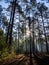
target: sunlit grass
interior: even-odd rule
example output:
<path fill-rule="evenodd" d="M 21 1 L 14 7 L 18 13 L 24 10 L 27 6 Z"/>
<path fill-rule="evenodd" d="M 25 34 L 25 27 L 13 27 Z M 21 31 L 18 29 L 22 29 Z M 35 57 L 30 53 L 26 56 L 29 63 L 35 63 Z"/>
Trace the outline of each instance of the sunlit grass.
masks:
<path fill-rule="evenodd" d="M 15 53 L 14 48 L 12 48 L 10 53 L 9 53 L 7 48 L 6 48 L 1 51 L 0 52 L 0 62 L 4 62 L 8 60 L 9 59 L 10 59 L 14 58 L 16 54 Z"/>

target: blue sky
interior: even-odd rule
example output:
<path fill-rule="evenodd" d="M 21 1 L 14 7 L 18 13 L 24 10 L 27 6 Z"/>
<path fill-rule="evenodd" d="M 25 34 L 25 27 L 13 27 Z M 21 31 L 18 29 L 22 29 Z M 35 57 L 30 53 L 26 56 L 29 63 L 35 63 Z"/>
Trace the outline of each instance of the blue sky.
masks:
<path fill-rule="evenodd" d="M 0 6 L 1 4 L 3 8 L 7 8 L 9 4 L 10 3 L 6 3 L 4 2 L 5 0 L 2 1 L 2 0 L 0 2 Z M 39 2 L 45 3 L 46 6 L 49 7 L 49 3 L 45 2 L 48 0 L 42 0 L 44 1 L 38 0 L 37 0 L 37 4 Z M 5 12 L 7 11 L 2 11 Z M 29 1 L 31 0 L 27 0 Z"/>
<path fill-rule="evenodd" d="M 0 5 L 1 5 L 6 8 L 8 7 L 8 5 L 7 3 L 6 5 L 4 1 L 0 1 Z"/>
<path fill-rule="evenodd" d="M 4 0 L 2 1 L 0 1 L 0 5 L 1 5 L 6 8 L 8 7 L 8 4 L 7 3 L 5 4 Z M 48 0 L 40 1 L 42 0 L 37 0 L 37 2 L 40 2 L 45 3 L 45 4 L 48 8 L 49 4 L 49 3 L 45 2 Z"/>

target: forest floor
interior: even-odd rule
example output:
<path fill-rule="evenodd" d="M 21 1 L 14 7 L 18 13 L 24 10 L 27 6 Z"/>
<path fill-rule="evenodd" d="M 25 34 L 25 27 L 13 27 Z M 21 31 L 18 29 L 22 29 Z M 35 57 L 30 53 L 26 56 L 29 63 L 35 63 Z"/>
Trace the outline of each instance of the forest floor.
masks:
<path fill-rule="evenodd" d="M 0 65 L 30 65 L 30 57 L 28 53 L 28 55 L 22 54 L 18 54 L 20 55 L 16 55 L 13 59 L 9 59 L 5 61 L 3 61 Z M 36 53 L 34 56 L 32 53 L 32 59 L 31 59 L 32 61 L 31 65 L 49 65 L 49 55 L 45 55 L 44 57 L 40 55 L 37 56 Z"/>

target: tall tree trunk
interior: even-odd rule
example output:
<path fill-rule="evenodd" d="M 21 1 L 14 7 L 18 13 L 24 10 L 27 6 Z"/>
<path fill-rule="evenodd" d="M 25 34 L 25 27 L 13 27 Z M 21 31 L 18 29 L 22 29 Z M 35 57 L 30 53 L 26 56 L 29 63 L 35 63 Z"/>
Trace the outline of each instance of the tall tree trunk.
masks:
<path fill-rule="evenodd" d="M 9 45 L 8 41 L 9 39 L 9 34 L 10 22 L 9 23 L 8 27 L 7 30 L 8 28 L 6 36 L 6 42 L 8 48 Z"/>
<path fill-rule="evenodd" d="M 31 25 L 31 19 L 29 17 L 29 25 L 30 37 L 29 43 L 30 45 L 30 65 L 32 65 L 32 56 L 31 45 L 31 28 L 30 23 Z"/>
<path fill-rule="evenodd" d="M 13 6 L 12 10 L 13 8 L 12 13 L 11 24 L 10 33 L 9 45 L 10 44 L 9 46 L 11 46 L 12 40 L 12 32 L 14 20 L 15 11 L 16 7 L 16 1 L 18 0 L 14 0 L 13 2 Z"/>
<path fill-rule="evenodd" d="M 26 47 L 26 55 L 27 53 L 27 41 L 25 36 L 25 41 Z M 26 20 L 25 22 L 25 34 L 26 36 Z"/>
<path fill-rule="evenodd" d="M 9 40 L 10 28 L 11 24 L 10 26 L 11 22 L 12 15 L 12 11 L 11 9 L 10 20 L 10 21 L 8 25 L 7 30 L 6 40 L 7 48 L 9 45 Z"/>
<path fill-rule="evenodd" d="M 35 50 L 34 38 L 34 17 L 32 22 L 33 24 L 33 55 Z"/>
<path fill-rule="evenodd" d="M 30 43 L 29 41 L 30 45 L 30 65 L 32 65 L 32 56 L 31 45 L 31 32 L 30 35 Z"/>
<path fill-rule="evenodd" d="M 19 23 L 18 25 L 18 54 L 19 52 Z"/>
<path fill-rule="evenodd" d="M 40 23 L 39 22 L 37 17 L 38 27 L 38 32 L 39 30 L 38 37 L 39 35 L 38 40 L 39 45 L 41 42 L 40 34 L 41 36 L 39 26 Z M 41 53 L 43 51 L 42 48 L 42 43 L 41 46 Z"/>

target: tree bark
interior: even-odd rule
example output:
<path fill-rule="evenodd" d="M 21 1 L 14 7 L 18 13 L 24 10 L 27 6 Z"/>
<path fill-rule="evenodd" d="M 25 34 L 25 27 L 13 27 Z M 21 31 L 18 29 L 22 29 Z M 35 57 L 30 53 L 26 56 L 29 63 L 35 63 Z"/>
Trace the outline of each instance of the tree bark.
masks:
<path fill-rule="evenodd" d="M 10 44 L 9 46 L 11 46 L 12 40 L 12 32 L 14 20 L 15 11 L 16 7 L 16 2 L 18 0 L 13 1 L 13 6 L 12 10 L 13 8 L 12 13 L 11 24 L 10 33 L 9 45 Z"/>

